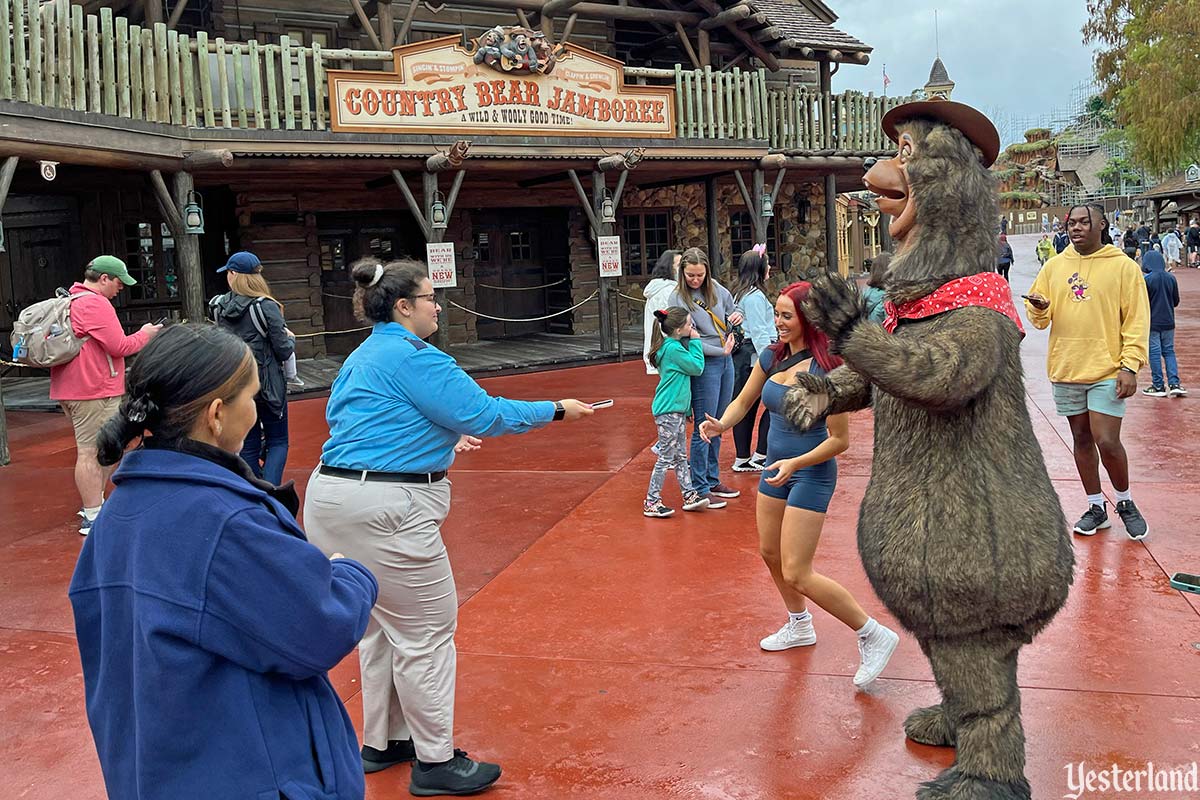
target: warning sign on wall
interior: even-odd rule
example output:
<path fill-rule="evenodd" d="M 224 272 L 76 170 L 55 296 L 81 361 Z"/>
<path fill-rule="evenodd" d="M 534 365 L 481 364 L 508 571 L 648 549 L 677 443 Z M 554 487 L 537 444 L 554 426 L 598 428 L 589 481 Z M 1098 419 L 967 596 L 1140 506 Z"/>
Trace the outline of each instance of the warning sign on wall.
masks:
<path fill-rule="evenodd" d="M 600 277 L 620 277 L 622 273 L 621 251 L 620 236 L 600 236 L 598 240 L 599 268 Z"/>
<path fill-rule="evenodd" d="M 436 243 L 427 243 L 427 262 L 431 283 L 434 289 L 445 288 L 456 288 L 456 267 L 454 247 L 454 242 L 438 242 Z"/>

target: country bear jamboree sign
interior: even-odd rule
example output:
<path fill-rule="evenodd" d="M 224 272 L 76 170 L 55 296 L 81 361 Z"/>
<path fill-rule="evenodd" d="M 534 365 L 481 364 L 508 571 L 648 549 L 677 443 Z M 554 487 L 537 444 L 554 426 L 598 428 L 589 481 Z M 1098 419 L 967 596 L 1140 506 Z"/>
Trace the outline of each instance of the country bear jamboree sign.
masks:
<path fill-rule="evenodd" d="M 329 70 L 328 77 L 332 129 L 336 132 L 377 132 L 407 134 L 458 133 L 489 135 L 608 136 L 624 138 L 671 138 L 675 136 L 674 87 L 624 85 L 621 62 L 570 44 L 549 48 L 539 33 L 521 28 L 495 28 L 463 47 L 461 37 L 453 36 L 394 48 L 392 72 Z"/>

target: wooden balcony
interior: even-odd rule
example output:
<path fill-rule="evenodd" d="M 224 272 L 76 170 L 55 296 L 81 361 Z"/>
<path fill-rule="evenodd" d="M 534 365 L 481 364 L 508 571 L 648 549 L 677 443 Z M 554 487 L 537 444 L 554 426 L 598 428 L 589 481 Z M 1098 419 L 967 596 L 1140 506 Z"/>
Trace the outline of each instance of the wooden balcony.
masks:
<path fill-rule="evenodd" d="M 391 52 L 297 46 L 284 35 L 276 43 L 230 42 L 199 32 L 193 37 L 170 30 L 162 23 L 147 28 L 132 24 L 103 7 L 96 16 L 65 0 L 0 0 L 0 37 L 0 98 L 44 106 L 193 128 L 286 131 L 329 131 L 326 69 L 371 69 L 391 63 Z M 675 82 L 676 137 L 694 141 L 753 143 L 777 150 L 882 152 L 891 148 L 878 124 L 886 110 L 909 98 L 889 98 L 850 92 L 832 96 L 800 87 L 769 88 L 765 70 L 686 70 L 678 67 L 672 71 L 625 68 L 627 81 Z M 827 135 L 822 119 L 832 118 L 832 136 Z"/>

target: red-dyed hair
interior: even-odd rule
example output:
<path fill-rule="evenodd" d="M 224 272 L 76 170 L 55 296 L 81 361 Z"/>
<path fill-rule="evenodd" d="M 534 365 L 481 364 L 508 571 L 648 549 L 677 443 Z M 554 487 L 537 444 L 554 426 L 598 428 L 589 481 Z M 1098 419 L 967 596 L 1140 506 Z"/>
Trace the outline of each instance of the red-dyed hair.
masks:
<path fill-rule="evenodd" d="M 789 297 L 796 307 L 797 317 L 803 333 L 806 348 L 810 351 L 820 367 L 828 373 L 843 363 L 841 359 L 829 352 L 829 342 L 827 336 L 809 323 L 802 310 L 802 304 L 807 297 L 812 285 L 804 280 L 790 284 L 780 293 Z M 774 355 L 773 367 L 779 364 L 789 356 L 787 345 L 783 342 L 773 343 L 769 348 Z"/>

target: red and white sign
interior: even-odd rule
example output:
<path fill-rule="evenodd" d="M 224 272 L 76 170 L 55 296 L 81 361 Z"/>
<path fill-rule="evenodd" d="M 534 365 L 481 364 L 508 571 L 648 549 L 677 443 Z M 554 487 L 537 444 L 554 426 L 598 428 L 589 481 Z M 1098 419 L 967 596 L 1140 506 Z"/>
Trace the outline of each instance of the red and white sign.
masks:
<path fill-rule="evenodd" d="M 457 287 L 454 242 L 439 242 L 437 243 L 427 243 L 427 265 L 432 286 L 436 289 Z"/>
<path fill-rule="evenodd" d="M 619 236 L 599 236 L 598 241 L 599 269 L 600 278 L 614 278 L 622 276 L 621 245 Z"/>

